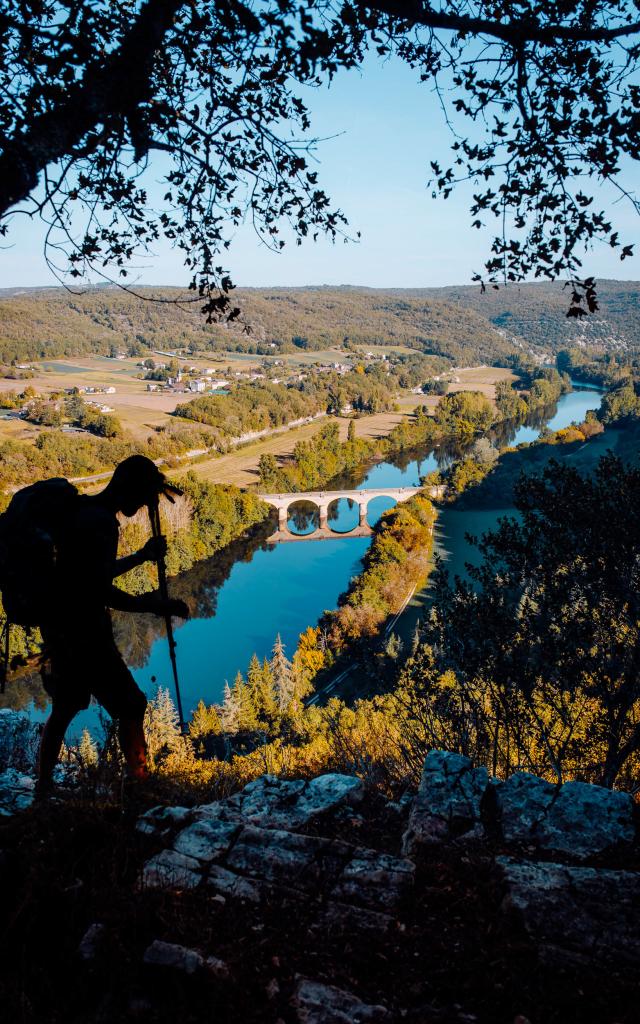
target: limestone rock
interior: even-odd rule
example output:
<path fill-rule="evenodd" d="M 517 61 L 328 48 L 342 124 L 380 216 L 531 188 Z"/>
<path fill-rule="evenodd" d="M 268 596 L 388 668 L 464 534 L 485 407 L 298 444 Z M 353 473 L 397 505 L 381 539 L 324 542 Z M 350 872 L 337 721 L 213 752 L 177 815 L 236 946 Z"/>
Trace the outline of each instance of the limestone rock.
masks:
<path fill-rule="evenodd" d="M 635 836 L 633 799 L 629 794 L 573 780 L 564 784 L 537 828 L 536 839 L 541 849 L 554 853 L 565 854 L 577 859 L 584 859 L 633 843 Z"/>
<path fill-rule="evenodd" d="M 499 823 L 503 838 L 507 843 L 514 842 L 530 843 L 535 841 L 536 831 L 541 820 L 547 813 L 558 793 L 558 787 L 527 772 L 516 772 L 505 782 L 495 786 L 494 790 Z"/>
<path fill-rule="evenodd" d="M 503 913 L 517 918 L 545 961 L 551 965 L 565 963 L 636 968 L 640 965 L 640 873 L 551 863 L 521 862 L 509 857 L 499 857 L 497 862 L 506 886 L 506 893 L 502 906 Z"/>
<path fill-rule="evenodd" d="M 183 889 L 188 888 L 194 888 L 201 882 L 201 865 L 199 861 L 193 858 L 172 850 L 164 850 L 146 862 L 143 870 L 142 883 L 143 888 Z"/>
<path fill-rule="evenodd" d="M 302 978 L 298 980 L 292 1002 L 299 1024 L 375 1024 L 390 1020 L 389 1012 L 381 1005 L 367 1005 L 351 994 L 333 986 Z"/>
<path fill-rule="evenodd" d="M 222 980 L 229 978 L 229 969 L 227 964 L 219 958 L 213 956 L 205 957 L 197 951 L 179 944 L 169 943 L 159 940 L 155 940 L 145 951 L 143 959 L 147 965 L 180 971 L 188 975 L 192 975 L 200 971 L 206 972 Z"/>
<path fill-rule="evenodd" d="M 254 882 L 242 877 L 227 869 L 218 865 L 211 865 L 207 878 L 207 886 L 211 888 L 222 897 L 228 897 L 255 903 L 260 902 L 261 894 L 259 885 Z"/>
<path fill-rule="evenodd" d="M 470 759 L 461 755 L 433 749 L 426 757 L 419 789 L 411 810 L 408 826 L 403 838 L 403 852 L 411 857 L 420 847 L 462 838 L 475 838 L 482 836 L 481 813 L 481 802 L 489 783 L 487 768 L 473 768 Z"/>
<path fill-rule="evenodd" d="M 179 833 L 174 842 L 174 848 L 177 852 L 204 862 L 209 862 L 224 856 L 239 828 L 238 823 L 215 820 L 198 820 Z"/>
<path fill-rule="evenodd" d="M 0 774 L 0 817 L 9 817 L 30 807 L 33 801 L 35 793 L 35 781 L 33 777 L 19 772 L 14 768 L 9 768 Z"/>
<path fill-rule="evenodd" d="M 196 951 L 178 944 L 168 943 L 159 940 L 155 940 L 146 950 L 143 958 L 145 963 L 153 966 L 178 970 L 191 975 L 202 969 L 204 965 L 204 959 L 201 954 Z"/>
<path fill-rule="evenodd" d="M 325 774 L 309 781 L 299 780 L 285 780 L 269 775 L 261 776 L 250 783 L 240 792 L 222 801 L 200 806 L 194 810 L 194 817 L 202 819 L 214 818 L 230 821 L 239 821 L 259 827 L 292 831 L 298 830 L 320 816 L 335 811 L 343 806 L 356 804 L 362 799 L 364 788 L 361 779 L 339 774 Z"/>
<path fill-rule="evenodd" d="M 144 834 L 164 836 L 174 826 L 183 824 L 192 816 L 192 809 L 179 806 L 158 806 L 151 809 L 141 816 L 136 825 L 136 829 Z"/>
<path fill-rule="evenodd" d="M 385 912 L 394 910 L 400 902 L 410 891 L 414 881 L 415 867 L 411 861 L 368 849 L 356 848 L 353 856 L 345 866 L 336 885 L 331 892 L 331 898 Z"/>
<path fill-rule="evenodd" d="M 327 839 L 296 834 L 284 831 L 259 828 L 250 826 L 243 829 L 227 857 L 227 864 L 232 870 L 273 885 L 304 892 L 316 892 L 330 884 L 334 884 L 348 859 L 352 848 L 347 844 Z"/>

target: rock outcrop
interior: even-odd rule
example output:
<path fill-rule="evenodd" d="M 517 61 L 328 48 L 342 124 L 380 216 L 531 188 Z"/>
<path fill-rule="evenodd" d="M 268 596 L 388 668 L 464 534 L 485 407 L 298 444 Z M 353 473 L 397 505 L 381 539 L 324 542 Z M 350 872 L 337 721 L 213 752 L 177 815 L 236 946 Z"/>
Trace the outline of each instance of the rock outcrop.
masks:
<path fill-rule="evenodd" d="M 575 862 L 631 848 L 637 838 L 633 798 L 628 794 L 576 781 L 557 786 L 525 772 L 518 772 L 503 782 L 490 778 L 485 768 L 474 768 L 467 757 L 434 749 L 426 758 L 418 795 L 413 803 L 402 846 L 407 854 L 416 855 L 435 844 L 496 840 L 508 846 L 530 847 L 542 853 L 567 857 Z"/>
<path fill-rule="evenodd" d="M 403 847 L 406 854 L 413 854 L 422 846 L 454 840 L 478 838 L 482 835 L 481 814 L 481 803 L 489 783 L 487 768 L 474 769 L 469 759 L 463 756 L 434 749 L 426 759 L 419 789 L 411 810 L 408 829 L 405 834 Z"/>
<path fill-rule="evenodd" d="M 360 917 L 365 928 L 370 925 L 369 912 L 375 913 L 377 926 L 388 927 L 392 914 L 411 890 L 415 870 L 412 861 L 336 839 L 307 833 L 321 818 L 362 800 L 363 784 L 357 778 L 327 774 L 309 782 L 281 780 L 268 776 L 257 779 L 240 793 L 214 804 L 202 805 L 185 814 L 180 811 L 174 818 L 163 809 L 152 809 L 139 822 L 140 830 L 166 838 L 166 847 L 145 863 L 141 884 L 143 888 L 191 889 L 201 886 L 227 897 L 254 902 L 277 895 L 289 903 L 305 900 L 322 901 L 324 914 L 335 912 L 335 905 L 344 906 L 355 922 Z"/>
<path fill-rule="evenodd" d="M 0 774 L 0 817 L 10 817 L 30 807 L 33 802 L 35 789 L 35 779 L 30 775 L 18 772 L 15 768 L 9 768 Z"/>
<path fill-rule="evenodd" d="M 633 868 L 601 864 L 605 857 L 637 857 L 638 849 L 633 800 L 628 795 L 573 781 L 559 787 L 522 772 L 501 783 L 460 755 L 434 750 L 427 756 L 418 795 L 413 799 L 385 806 L 389 820 L 406 825 L 395 852 L 355 843 L 335 825 L 342 819 L 360 820 L 365 791 L 360 780 L 331 774 L 308 782 L 262 777 L 231 798 L 193 808 L 154 808 L 139 820 L 138 829 L 163 847 L 143 865 L 142 890 L 213 891 L 221 902 L 249 906 L 259 921 L 263 908 L 278 906 L 283 914 L 307 914 L 311 932 L 348 943 L 395 943 L 411 916 L 411 903 L 421 898 L 420 870 L 425 863 L 454 857 L 482 862 L 495 892 L 495 916 L 503 933 L 527 944 L 542 966 L 605 971 L 613 962 L 622 970 L 640 967 L 640 873 Z M 298 978 L 289 1004 L 300 1024 L 340 1024 L 397 1019 L 397 1010 L 363 995 L 306 975 Z M 186 972 L 203 969 L 204 955 L 156 942 L 145 955 L 146 962 L 167 963 Z M 476 1020 L 461 1010 L 451 1017 L 425 1016 L 419 1020 Z"/>
<path fill-rule="evenodd" d="M 303 978 L 298 980 L 292 1002 L 299 1024 L 355 1024 L 382 1024 L 390 1019 L 388 1011 L 382 1005 L 367 1005 L 349 993 L 335 987 Z"/>
<path fill-rule="evenodd" d="M 513 916 L 534 944 L 541 959 L 555 966 L 566 964 L 588 967 L 626 966 L 635 971 L 640 963 L 640 872 L 565 865 L 549 862 L 527 862 L 499 856 L 497 863 L 505 882 L 505 895 L 502 907 L 503 913 Z"/>

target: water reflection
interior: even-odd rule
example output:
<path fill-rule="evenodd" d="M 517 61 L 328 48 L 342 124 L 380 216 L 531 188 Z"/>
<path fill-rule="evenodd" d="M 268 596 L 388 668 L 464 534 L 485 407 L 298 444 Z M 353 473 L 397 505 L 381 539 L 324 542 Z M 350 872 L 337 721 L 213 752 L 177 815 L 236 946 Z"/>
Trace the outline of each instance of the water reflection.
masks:
<path fill-rule="evenodd" d="M 513 420 L 499 423 L 494 426 L 490 433 L 491 439 L 497 447 L 511 447 L 523 443 L 529 443 L 538 439 L 541 432 L 557 411 L 557 404 L 553 403 L 549 406 L 542 407 L 531 412 L 523 422 Z"/>
<path fill-rule="evenodd" d="M 396 503 L 392 498 L 384 496 L 380 496 L 369 501 L 367 511 L 367 522 L 372 528 L 376 524 L 384 512 L 396 505 Z"/>
<path fill-rule="evenodd" d="M 289 507 L 287 525 L 291 533 L 302 536 L 307 535 L 315 531 L 319 526 L 319 509 L 314 503 L 304 500 L 300 500 L 292 503 Z"/>
<path fill-rule="evenodd" d="M 332 531 L 341 534 L 348 533 L 358 526 L 359 522 L 359 504 L 351 498 L 339 498 L 331 502 L 328 507 L 328 523 Z"/>

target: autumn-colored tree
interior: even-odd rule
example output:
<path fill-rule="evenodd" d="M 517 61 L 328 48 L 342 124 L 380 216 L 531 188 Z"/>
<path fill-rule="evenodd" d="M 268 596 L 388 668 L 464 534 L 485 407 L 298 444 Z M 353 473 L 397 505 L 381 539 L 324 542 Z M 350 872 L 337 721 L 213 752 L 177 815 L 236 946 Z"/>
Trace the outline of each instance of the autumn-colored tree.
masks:
<path fill-rule="evenodd" d="M 521 767 L 561 779 L 568 774 L 609 786 L 640 784 L 640 596 L 638 554 L 640 547 L 640 472 L 608 454 L 601 459 L 593 476 L 584 476 L 565 464 L 551 463 L 540 477 L 524 477 L 514 489 L 520 519 L 504 518 L 497 529 L 476 543 L 483 557 L 481 565 L 469 569 L 470 579 L 451 584 L 443 573 L 436 579 L 435 610 L 424 631 L 424 643 L 438 653 L 438 671 L 452 669 L 461 687 L 461 699 L 484 726 L 490 767 L 503 773 Z"/>

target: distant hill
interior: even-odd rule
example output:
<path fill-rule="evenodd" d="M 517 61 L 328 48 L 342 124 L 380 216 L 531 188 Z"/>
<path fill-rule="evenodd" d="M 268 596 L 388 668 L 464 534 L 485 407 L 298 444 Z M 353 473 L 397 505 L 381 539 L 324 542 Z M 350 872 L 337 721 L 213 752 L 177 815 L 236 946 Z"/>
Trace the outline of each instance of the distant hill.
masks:
<path fill-rule="evenodd" d="M 581 322 L 567 320 L 568 296 L 560 285 L 533 284 L 482 293 L 478 287 L 382 290 L 348 287 L 238 289 L 233 296 L 243 313 L 239 324 L 207 325 L 191 293 L 172 288 L 146 288 L 141 298 L 111 287 L 94 288 L 80 296 L 58 288 L 0 290 L 0 358 L 3 362 L 124 349 L 134 354 L 153 348 L 234 349 L 268 354 L 300 348 L 314 350 L 349 343 L 371 346 L 382 343 L 404 345 L 445 359 L 454 364 L 505 363 L 522 353 L 539 354 L 580 342 L 609 350 L 640 348 L 640 283 L 604 281 L 598 285 L 602 312 Z M 189 305 L 175 306 L 175 299 Z"/>
<path fill-rule="evenodd" d="M 535 283 L 488 289 L 483 294 L 478 287 L 466 286 L 402 291 L 402 294 L 428 299 L 434 297 L 475 312 L 495 325 L 537 347 L 545 347 L 554 351 L 571 345 L 582 344 L 599 347 L 609 351 L 635 349 L 640 348 L 640 282 L 630 281 L 603 280 L 596 283 L 600 309 L 596 314 L 577 320 L 567 318 L 566 314 L 569 304 L 569 291 L 560 283 Z"/>

